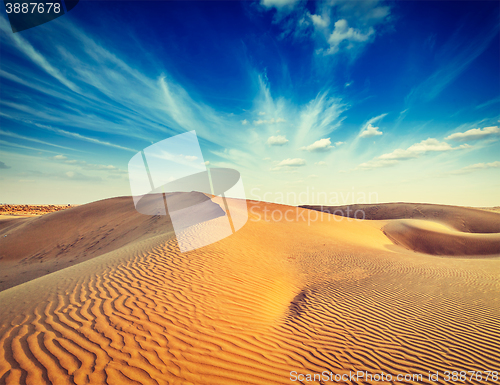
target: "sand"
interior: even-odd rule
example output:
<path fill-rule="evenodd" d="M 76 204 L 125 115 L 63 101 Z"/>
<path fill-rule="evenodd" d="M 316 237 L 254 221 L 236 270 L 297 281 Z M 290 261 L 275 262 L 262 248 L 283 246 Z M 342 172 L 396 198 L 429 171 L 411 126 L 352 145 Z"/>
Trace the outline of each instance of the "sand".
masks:
<path fill-rule="evenodd" d="M 467 222 L 428 221 L 407 217 L 404 209 L 393 219 L 361 221 L 306 209 L 249 201 L 250 219 L 241 230 L 217 243 L 181 255 L 167 218 L 163 225 L 153 228 L 147 215 L 142 223 L 129 219 L 130 199 L 116 198 L 81 206 L 75 221 L 87 225 L 74 227 L 71 217 L 65 218 L 64 229 L 104 235 L 102 254 L 0 292 L 0 384 L 290 384 L 290 372 L 345 374 L 355 370 L 373 373 L 422 375 L 422 379 L 409 380 L 398 383 L 496 383 L 492 381 L 445 381 L 442 374 L 437 382 L 429 380 L 427 372 L 496 370 L 500 369 L 500 255 L 435 255 L 413 250 L 411 245 L 394 242 L 386 235 L 390 226 L 407 226 L 440 234 L 443 238 L 456 235 L 480 236 L 455 229 L 494 229 L 496 216 L 490 225 Z M 12 224 L 12 231 L 34 235 L 38 230 L 20 229 L 28 224 Z M 72 213 L 71 209 L 34 219 L 40 220 Z M 110 226 L 125 235 L 121 238 L 108 233 Z M 195 230 L 203 236 L 209 226 L 201 224 Z M 137 237 L 127 243 L 119 243 L 130 233 Z M 10 264 L 21 257 L 11 251 Z M 60 235 L 69 240 L 74 239 L 60 228 Z M 462 214 L 449 212 L 446 216 L 455 218 Z M 441 205 L 434 210 L 454 210 Z M 367 383 L 360 379 L 345 383 Z M 303 382 L 311 384 L 328 383 L 318 381 Z M 31 238 L 35 244 L 43 240 Z"/>

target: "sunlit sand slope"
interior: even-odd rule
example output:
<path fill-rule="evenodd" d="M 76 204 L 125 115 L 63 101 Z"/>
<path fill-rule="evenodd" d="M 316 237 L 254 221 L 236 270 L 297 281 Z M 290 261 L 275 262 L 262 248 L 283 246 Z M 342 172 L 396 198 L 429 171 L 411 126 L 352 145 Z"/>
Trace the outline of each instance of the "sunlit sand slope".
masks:
<path fill-rule="evenodd" d="M 372 221 L 361 222 L 304 209 L 261 203 L 250 203 L 250 220 L 241 230 L 217 243 L 183 254 L 179 253 L 176 241 L 169 233 L 131 244 L 120 249 L 6 290 L 0 293 L 0 384 L 290 384 L 290 372 L 317 374 L 325 370 L 340 374 L 356 371 L 423 374 L 422 379 L 403 383 L 436 383 L 427 379 L 428 371 L 463 370 L 497 370 L 500 366 L 500 299 L 500 264 L 498 259 L 453 259 L 387 249 L 392 243 Z M 201 225 L 196 230 L 202 237 L 209 226 Z M 438 383 L 452 384 L 441 376 Z M 366 383 L 360 379 L 345 383 Z"/>
<path fill-rule="evenodd" d="M 143 215 L 137 212 L 131 197 L 121 197 L 103 200 L 34 218 L 16 218 L 4 217 L 0 222 L 0 291 L 5 289 L 120 248 L 131 243 L 149 238 L 173 230 L 170 218 L 164 215 Z M 179 200 L 178 205 L 195 203 L 208 199 L 204 194 L 194 192 L 185 194 L 171 194 Z M 157 202 L 153 199 L 146 199 L 145 209 Z M 221 208 L 214 204 L 215 209 Z"/>

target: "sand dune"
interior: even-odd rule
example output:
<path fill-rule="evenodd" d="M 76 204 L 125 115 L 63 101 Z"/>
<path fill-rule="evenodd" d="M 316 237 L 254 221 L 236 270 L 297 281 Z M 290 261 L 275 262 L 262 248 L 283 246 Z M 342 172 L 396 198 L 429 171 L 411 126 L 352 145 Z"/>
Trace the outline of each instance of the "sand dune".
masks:
<path fill-rule="evenodd" d="M 463 370 L 497 370 L 500 366 L 500 281 L 500 259 L 445 258 L 391 248 L 392 241 L 380 230 L 388 222 L 358 221 L 304 209 L 258 202 L 249 202 L 250 220 L 241 230 L 217 243 L 181 255 L 172 232 L 166 231 L 136 241 L 94 258 L 0 292 L 0 384 L 290 384 L 290 372 L 345 374 L 355 370 L 374 373 L 423 375 L 420 379 L 392 383 L 465 383 L 458 381 L 428 381 L 428 371 Z M 201 223 L 195 230 L 202 236 L 209 227 Z M 89 216 L 103 215 L 88 205 Z M 367 383 L 360 378 L 345 383 Z M 270 211 L 274 220 L 263 220 Z M 328 383 L 318 381 L 304 382 L 311 384 Z M 496 383 L 484 380 L 471 383 Z"/>
<path fill-rule="evenodd" d="M 173 228 L 168 215 L 143 215 L 137 212 L 131 197 L 121 197 L 95 202 L 61 211 L 54 212 L 38 217 L 13 219 L 7 216 L 4 220 L 0 220 L 0 291 L 5 289 L 120 248 L 131 243 L 142 240 L 167 232 L 172 232 Z M 202 193 L 189 193 L 187 194 L 172 194 L 179 207 L 191 205 L 209 199 Z M 155 207 L 158 200 L 156 196 L 149 196 L 142 203 L 143 208 Z M 221 210 L 214 203 L 215 208 Z M 160 195 L 160 201 L 164 198 Z"/>
<path fill-rule="evenodd" d="M 435 255 L 462 256 L 500 256 L 500 214 L 477 209 L 453 206 L 422 204 L 398 203 L 391 203 L 387 204 L 365 204 L 342 206 L 302 206 L 307 208 L 346 217 L 354 217 L 388 222 L 383 228 L 384 233 L 396 244 L 413 251 Z"/>

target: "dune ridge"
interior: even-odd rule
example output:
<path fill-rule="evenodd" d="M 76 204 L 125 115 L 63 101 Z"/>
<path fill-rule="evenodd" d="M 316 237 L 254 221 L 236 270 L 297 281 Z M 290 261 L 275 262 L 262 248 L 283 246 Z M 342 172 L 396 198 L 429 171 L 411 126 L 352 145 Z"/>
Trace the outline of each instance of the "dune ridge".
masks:
<path fill-rule="evenodd" d="M 383 204 L 358 204 L 339 206 L 305 205 L 301 207 L 353 218 L 357 210 L 362 210 L 364 213 L 364 219 L 371 220 L 378 220 L 423 219 L 442 223 L 452 227 L 459 231 L 475 233 L 500 233 L 500 217 L 499 213 L 464 207 L 432 204 L 400 203 L 385 203 Z"/>
<path fill-rule="evenodd" d="M 436 383 L 427 379 L 428 370 L 494 370 L 500 366 L 498 347 L 500 342 L 500 265 L 497 259 L 444 259 L 430 255 L 386 249 L 392 243 L 372 221 L 331 221 L 331 214 L 319 213 L 316 221 L 309 223 L 305 215 L 294 221 L 264 221 L 261 215 L 264 209 L 283 213 L 296 208 L 259 202 L 249 202 L 250 220 L 241 230 L 217 243 L 181 255 L 172 232 L 161 233 L 75 265 L 0 292 L 0 384 L 290 384 L 290 373 L 320 373 L 325 370 L 340 374 L 355 371 L 422 374 L 422 379 L 403 383 Z M 194 230 L 203 236 L 208 226 L 201 224 Z M 440 377 L 439 384 L 454 383 Z M 303 215 L 309 210 L 298 209 Z M 361 380 L 347 383 L 367 383 Z"/>

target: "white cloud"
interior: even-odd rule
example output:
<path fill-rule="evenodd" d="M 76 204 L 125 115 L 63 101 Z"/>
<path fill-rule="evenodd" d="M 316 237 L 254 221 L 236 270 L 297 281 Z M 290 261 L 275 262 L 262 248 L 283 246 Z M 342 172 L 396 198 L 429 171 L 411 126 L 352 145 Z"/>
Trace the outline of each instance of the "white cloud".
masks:
<path fill-rule="evenodd" d="M 308 146 L 302 147 L 301 146 L 301 150 L 304 150 L 312 152 L 316 152 L 327 151 L 334 147 L 331 144 L 330 138 L 324 138 L 326 139 L 321 139 Z"/>
<path fill-rule="evenodd" d="M 275 124 L 279 123 L 286 122 L 286 120 L 282 118 L 272 118 L 268 120 L 257 119 L 259 120 L 254 121 L 255 126 L 256 125 L 269 124 Z"/>
<path fill-rule="evenodd" d="M 67 158 L 66 156 L 62 155 L 57 155 L 52 157 L 49 159 L 60 160 L 66 160 Z"/>
<path fill-rule="evenodd" d="M 285 9 L 288 8 L 290 9 L 294 7 L 299 1 L 300 0 L 261 0 L 261 5 L 269 9 L 271 8 L 275 8 L 279 10 Z"/>
<path fill-rule="evenodd" d="M 311 17 L 313 24 L 316 28 L 326 28 L 329 24 L 330 21 L 329 18 L 320 16 L 321 15 L 316 15 L 312 14 Z"/>
<path fill-rule="evenodd" d="M 429 138 L 404 149 L 397 149 L 390 153 L 384 154 L 370 161 L 360 164 L 356 169 L 370 169 L 389 166 L 397 164 L 402 160 L 406 160 L 416 158 L 429 152 L 444 152 L 462 149 L 470 148 L 472 147 L 466 144 L 454 147 L 445 142 L 440 142 L 434 138 Z"/>
<path fill-rule="evenodd" d="M 341 44 L 345 41 L 346 43 L 346 49 L 352 49 L 356 43 L 362 43 L 367 41 L 375 32 L 371 26 L 364 34 L 360 30 L 348 26 L 348 22 L 344 19 L 340 19 L 334 23 L 334 29 L 331 34 L 327 40 L 330 46 L 326 53 L 329 54 L 333 54 L 337 53 L 340 49 Z"/>
<path fill-rule="evenodd" d="M 81 160 L 82 168 L 88 170 L 104 171 L 108 171 L 114 173 L 125 174 L 128 172 L 127 171 L 119 169 L 116 167 L 112 165 L 91 164 L 89 164 Z M 70 163 L 67 160 L 66 163 Z"/>
<path fill-rule="evenodd" d="M 262 116 L 266 114 L 266 112 L 262 111 L 261 111 L 257 114 L 261 116 Z"/>
<path fill-rule="evenodd" d="M 380 0 L 358 1 L 330 1 L 314 2 L 316 10 L 312 14 L 310 8 L 303 2 L 288 0 L 261 0 L 261 4 L 267 9 L 274 8 L 278 11 L 273 21 L 280 24 L 283 30 L 281 37 L 289 36 L 298 39 L 310 38 L 314 39 L 318 48 L 315 53 L 326 55 L 336 54 L 341 51 L 356 55 L 362 47 L 374 39 L 377 33 L 376 27 L 386 21 L 390 13 L 390 6 L 379 6 Z"/>
<path fill-rule="evenodd" d="M 346 142 L 339 141 L 337 142 L 335 142 L 335 146 L 337 146 L 337 147 L 345 143 Z"/>
<path fill-rule="evenodd" d="M 429 138 L 418 143 L 414 144 L 405 150 L 401 149 L 397 149 L 390 153 L 381 155 L 378 159 L 395 159 L 399 160 L 415 158 L 416 157 L 427 152 L 442 152 L 459 149 L 470 147 L 467 145 L 463 145 L 454 148 L 449 144 L 445 142 L 440 142 L 434 138 Z"/>
<path fill-rule="evenodd" d="M 454 174 L 464 174 L 473 172 L 477 170 L 483 169 L 496 168 L 500 168 L 500 161 L 493 161 L 495 162 L 487 163 L 479 163 L 468 166 L 465 167 L 459 170 L 452 172 Z"/>
<path fill-rule="evenodd" d="M 189 161 L 193 161 L 199 158 L 196 156 L 192 156 L 186 155 L 188 156 L 184 156 L 185 159 Z"/>
<path fill-rule="evenodd" d="M 242 125 L 247 125 L 249 123 L 247 119 L 245 119 L 241 121 Z"/>
<path fill-rule="evenodd" d="M 299 158 L 295 158 L 293 159 L 289 158 L 284 160 L 279 163 L 273 168 L 272 167 L 271 171 L 278 171 L 284 169 L 289 170 L 298 167 L 305 166 L 307 162 L 303 159 Z"/>
<path fill-rule="evenodd" d="M 361 164 L 355 169 L 359 169 L 366 170 L 376 168 L 391 166 L 400 163 L 396 160 L 379 159 L 375 159 Z"/>
<path fill-rule="evenodd" d="M 320 162 L 316 162 L 315 165 L 322 167 L 328 166 L 326 165 L 328 164 L 324 161 L 318 161 Z"/>
<path fill-rule="evenodd" d="M 444 139 L 451 140 L 462 141 L 483 139 L 487 137 L 496 136 L 500 136 L 500 128 L 497 126 L 492 126 L 490 127 L 486 127 L 482 129 L 478 128 L 469 130 L 462 133 L 456 133 L 452 134 Z"/>
<path fill-rule="evenodd" d="M 288 141 L 284 135 L 280 135 L 276 136 L 272 136 L 268 138 L 267 143 L 268 144 L 272 146 L 280 146 L 285 145 Z"/>
<path fill-rule="evenodd" d="M 312 174 L 308 176 L 308 178 L 313 179 L 317 178 L 320 176 L 313 174 Z"/>
<path fill-rule="evenodd" d="M 366 127 L 364 129 L 359 135 L 359 137 L 366 138 L 364 137 L 369 137 L 378 136 L 383 134 L 383 132 L 379 131 L 379 127 L 376 127 L 374 126 L 370 123 L 368 123 Z"/>
<path fill-rule="evenodd" d="M 375 117 L 369 120 L 364 126 L 362 130 L 359 135 L 360 138 L 369 137 L 378 136 L 383 134 L 383 132 L 379 131 L 379 127 L 374 126 L 373 123 L 374 123 L 380 120 L 388 114 L 382 114 L 380 115 Z"/>
<path fill-rule="evenodd" d="M 209 164 L 210 166 L 210 161 L 205 161 L 204 164 L 208 166 Z"/>

